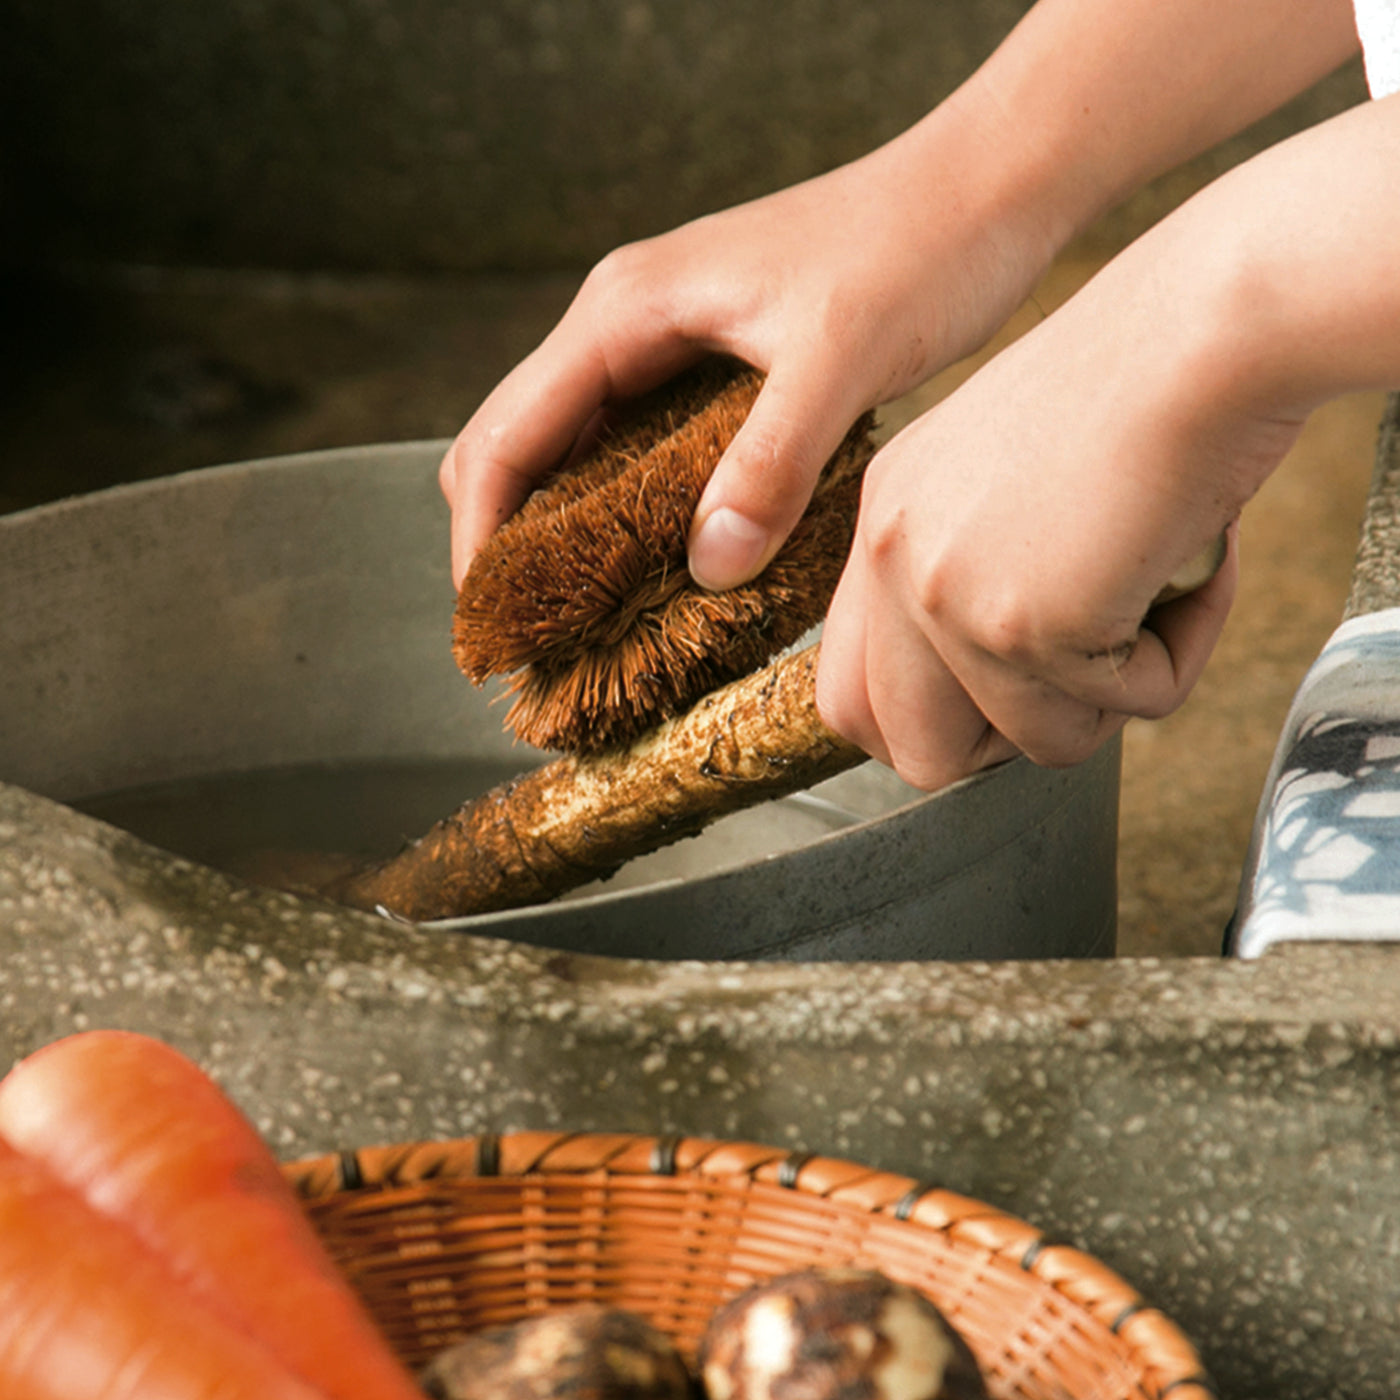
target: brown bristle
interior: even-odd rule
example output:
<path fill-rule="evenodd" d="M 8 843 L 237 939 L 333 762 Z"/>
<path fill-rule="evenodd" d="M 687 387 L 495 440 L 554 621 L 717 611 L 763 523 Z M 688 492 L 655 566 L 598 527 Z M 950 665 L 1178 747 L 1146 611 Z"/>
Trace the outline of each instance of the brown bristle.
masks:
<path fill-rule="evenodd" d="M 694 585 L 687 570 L 687 534 L 704 485 L 756 399 L 763 377 L 738 361 L 715 357 L 635 402 L 578 461 L 551 477 L 482 548 L 463 583 L 454 620 L 452 649 L 460 667 L 475 684 L 503 674 L 514 700 L 505 723 L 520 739 L 541 748 L 590 753 L 627 743 L 716 687 L 756 669 L 818 622 L 828 606 L 850 547 L 864 467 L 873 453 L 871 415 L 858 421 L 825 469 L 809 508 L 779 553 L 757 579 L 721 594 Z"/>

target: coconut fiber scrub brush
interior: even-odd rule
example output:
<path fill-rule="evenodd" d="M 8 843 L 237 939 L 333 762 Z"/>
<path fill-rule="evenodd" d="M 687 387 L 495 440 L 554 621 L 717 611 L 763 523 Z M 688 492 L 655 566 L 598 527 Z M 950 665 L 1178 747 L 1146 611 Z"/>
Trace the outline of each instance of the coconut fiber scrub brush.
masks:
<path fill-rule="evenodd" d="M 755 670 L 823 618 L 849 551 L 864 468 L 874 451 L 869 414 L 854 427 L 824 470 L 808 509 L 779 553 L 756 580 L 718 595 L 696 586 L 687 569 L 686 540 L 697 504 L 717 461 L 747 416 L 762 382 L 758 373 L 730 359 L 713 359 L 637 402 L 576 466 L 553 477 L 482 549 L 463 584 L 454 621 L 453 648 L 458 664 L 476 685 L 502 675 L 515 701 L 505 720 L 518 738 L 540 748 L 592 754 L 625 745 L 719 685 Z"/>
<path fill-rule="evenodd" d="M 587 452 L 540 488 L 478 553 L 460 590 L 452 646 L 461 669 L 477 684 L 500 675 L 514 700 L 505 723 L 522 741 L 566 755 L 469 803 L 399 855 L 325 891 L 343 902 L 420 921 L 536 904 L 616 870 L 623 862 L 698 832 L 722 815 L 805 788 L 861 762 L 865 755 L 821 724 L 814 701 L 815 647 L 767 664 L 823 618 L 850 549 L 864 468 L 875 452 L 871 414 L 856 423 L 824 470 L 807 511 L 776 557 L 756 580 L 719 595 L 700 589 L 687 572 L 686 541 L 695 507 L 714 466 L 753 405 L 762 376 L 736 361 L 715 357 L 632 404 Z"/>

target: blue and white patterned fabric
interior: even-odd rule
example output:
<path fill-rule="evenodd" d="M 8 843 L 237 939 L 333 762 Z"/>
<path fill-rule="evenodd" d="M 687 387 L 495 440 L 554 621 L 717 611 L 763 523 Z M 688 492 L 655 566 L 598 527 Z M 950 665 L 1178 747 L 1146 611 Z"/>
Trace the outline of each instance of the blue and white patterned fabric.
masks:
<path fill-rule="evenodd" d="M 1243 957 L 1257 956 L 1275 943 L 1305 940 L 1400 940 L 1400 608 L 1351 619 L 1334 633 L 1300 686 L 1279 743 L 1256 822 L 1229 950 Z"/>
<path fill-rule="evenodd" d="M 1226 951 L 1245 957 L 1257 956 L 1276 943 L 1306 940 L 1400 940 L 1400 608 L 1355 618 L 1339 627 L 1314 663 L 1296 695 L 1265 786 Z M 1354 0 L 1370 95 L 1376 99 L 1400 91 L 1400 0 Z"/>

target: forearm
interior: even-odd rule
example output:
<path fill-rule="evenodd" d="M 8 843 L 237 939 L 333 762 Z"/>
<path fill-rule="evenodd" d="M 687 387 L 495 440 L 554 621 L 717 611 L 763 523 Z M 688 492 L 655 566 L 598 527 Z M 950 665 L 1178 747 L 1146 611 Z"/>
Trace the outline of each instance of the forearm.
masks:
<path fill-rule="evenodd" d="M 899 140 L 911 146 L 945 147 L 950 125 L 972 132 L 988 168 L 981 175 L 1012 213 L 1033 219 L 1052 252 L 1151 179 L 1221 142 L 1315 83 L 1359 50 L 1350 0 L 1057 0 L 1040 0 L 993 55 L 948 102 Z"/>
<path fill-rule="evenodd" d="M 1266 154 L 1226 192 L 1239 210 L 1256 210 L 1241 238 L 1234 298 L 1249 331 L 1241 361 L 1266 402 L 1304 412 L 1331 397 L 1350 391 L 1400 388 L 1400 187 L 1394 175 L 1400 167 L 1400 99 L 1392 97 L 1354 109 Z"/>
<path fill-rule="evenodd" d="M 1222 178 L 1161 223 L 1107 271 L 1109 281 L 1146 287 L 1139 313 L 1145 343 L 1155 321 L 1181 366 L 1178 397 L 1183 413 L 1209 428 L 1234 416 L 1300 421 L 1317 405 L 1346 392 L 1400 387 L 1400 184 L 1400 98 L 1366 103 L 1274 147 Z"/>

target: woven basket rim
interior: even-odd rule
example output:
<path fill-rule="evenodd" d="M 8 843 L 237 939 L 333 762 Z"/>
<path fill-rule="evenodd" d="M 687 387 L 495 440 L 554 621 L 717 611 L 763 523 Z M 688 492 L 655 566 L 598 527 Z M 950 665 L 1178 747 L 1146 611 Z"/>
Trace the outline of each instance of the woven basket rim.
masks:
<path fill-rule="evenodd" d="M 282 1173 L 304 1204 L 346 1194 L 449 1185 L 454 1182 L 603 1178 L 677 1178 L 706 1183 L 716 1189 L 765 1189 L 811 1195 L 826 1204 L 886 1218 L 898 1229 L 939 1232 L 947 1238 L 990 1253 L 1010 1267 L 1025 1271 L 1100 1323 L 1120 1341 L 1156 1388 L 1157 1400 L 1218 1400 L 1218 1394 L 1196 1349 L 1178 1326 L 1114 1271 L 1093 1256 L 988 1203 L 921 1180 L 865 1166 L 854 1161 L 741 1140 L 682 1135 L 521 1130 L 453 1138 L 417 1140 L 324 1153 L 284 1163 Z"/>

